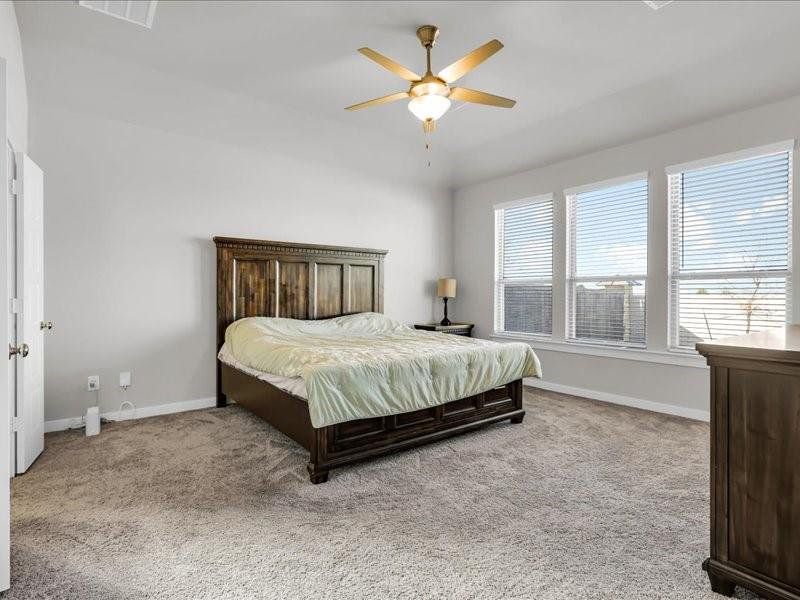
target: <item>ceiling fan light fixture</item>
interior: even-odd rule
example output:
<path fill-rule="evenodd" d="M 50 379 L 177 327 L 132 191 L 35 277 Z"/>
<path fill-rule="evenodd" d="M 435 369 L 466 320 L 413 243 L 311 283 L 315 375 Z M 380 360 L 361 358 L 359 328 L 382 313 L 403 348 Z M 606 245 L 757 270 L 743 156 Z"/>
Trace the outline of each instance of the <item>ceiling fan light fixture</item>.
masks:
<path fill-rule="evenodd" d="M 435 121 L 442 117 L 451 106 L 451 102 L 447 97 L 436 94 L 428 94 L 415 97 L 410 100 L 408 105 L 409 111 L 413 113 L 418 119 L 424 122 L 429 121 Z"/>
<path fill-rule="evenodd" d="M 408 110 L 421 121 L 426 134 L 435 130 L 437 120 L 447 112 L 451 105 L 451 100 L 512 109 L 516 102 L 511 99 L 468 88 L 454 87 L 453 83 L 474 69 L 503 48 L 503 44 L 496 38 L 470 52 L 434 75 L 431 66 L 431 52 L 440 30 L 434 25 L 423 25 L 417 29 L 417 36 L 426 52 L 426 72 L 421 76 L 393 60 L 367 47 L 360 48 L 358 52 L 410 83 L 409 91 L 397 92 L 346 107 L 345 110 L 352 111 L 409 98 Z"/>

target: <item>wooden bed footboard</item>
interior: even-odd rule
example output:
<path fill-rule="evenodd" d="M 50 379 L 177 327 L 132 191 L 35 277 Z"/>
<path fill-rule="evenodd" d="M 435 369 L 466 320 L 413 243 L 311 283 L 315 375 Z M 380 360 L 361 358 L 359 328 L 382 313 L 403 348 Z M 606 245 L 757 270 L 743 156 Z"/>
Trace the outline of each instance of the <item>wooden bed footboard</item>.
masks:
<path fill-rule="evenodd" d="M 308 450 L 310 457 L 307 467 L 312 483 L 322 483 L 327 481 L 330 470 L 340 466 L 426 444 L 507 419 L 514 423 L 521 423 L 525 414 L 522 405 L 522 380 L 517 380 L 483 393 L 426 409 L 395 415 L 350 421 L 315 429 L 311 423 L 306 401 L 228 365 L 220 363 L 222 392 L 229 398 L 262 418 Z"/>

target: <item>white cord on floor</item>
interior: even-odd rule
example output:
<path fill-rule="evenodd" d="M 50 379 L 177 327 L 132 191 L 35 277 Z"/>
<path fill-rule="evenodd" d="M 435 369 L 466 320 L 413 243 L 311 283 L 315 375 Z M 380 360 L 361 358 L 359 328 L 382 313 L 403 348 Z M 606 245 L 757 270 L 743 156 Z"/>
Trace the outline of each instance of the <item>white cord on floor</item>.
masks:
<path fill-rule="evenodd" d="M 85 417 L 77 417 L 79 418 L 72 419 L 67 427 L 67 430 L 82 429 L 85 425 L 84 420 L 85 422 Z"/>
<path fill-rule="evenodd" d="M 118 411 L 115 418 L 103 417 L 103 421 L 108 422 L 118 422 L 135 418 L 136 414 L 136 407 L 133 402 L 124 399 L 121 403 Z M 124 409 L 127 404 L 132 411 L 132 415 L 127 418 L 123 418 L 122 414 Z"/>
<path fill-rule="evenodd" d="M 136 414 L 136 406 L 131 401 L 127 400 L 123 400 L 120 405 L 118 412 L 119 420 L 122 420 L 121 415 L 124 406 L 129 405 L 134 414 L 129 418 L 135 418 Z"/>

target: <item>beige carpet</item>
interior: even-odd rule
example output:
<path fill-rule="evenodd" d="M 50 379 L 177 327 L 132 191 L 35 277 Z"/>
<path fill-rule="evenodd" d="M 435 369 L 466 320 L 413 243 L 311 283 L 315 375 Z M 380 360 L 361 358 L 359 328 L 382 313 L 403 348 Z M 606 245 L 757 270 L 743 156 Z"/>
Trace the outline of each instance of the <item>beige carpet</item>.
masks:
<path fill-rule="evenodd" d="M 29 473 L 14 480 L 12 503 L 12 588 L 5 598 L 146 599 L 298 598 L 597 599 L 645 598 L 714 599 L 700 565 L 708 551 L 708 427 L 704 424 L 552 394 L 526 391 L 526 418 L 522 425 L 498 425 L 427 447 L 332 472 L 329 483 L 314 487 L 307 479 L 303 449 L 236 406 L 108 425 L 99 437 L 87 439 L 79 431 L 48 434 L 45 451 Z"/>

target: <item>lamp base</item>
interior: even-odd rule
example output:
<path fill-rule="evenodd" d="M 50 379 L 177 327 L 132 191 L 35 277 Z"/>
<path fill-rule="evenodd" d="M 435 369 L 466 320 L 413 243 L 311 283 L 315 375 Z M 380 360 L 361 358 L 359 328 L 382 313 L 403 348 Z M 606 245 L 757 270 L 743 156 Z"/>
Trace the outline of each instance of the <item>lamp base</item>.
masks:
<path fill-rule="evenodd" d="M 448 309 L 447 302 L 448 304 L 448 299 L 449 298 L 445 297 L 441 299 L 443 299 L 444 307 L 444 317 L 442 321 L 441 320 L 440 325 L 444 326 L 448 326 L 451 325 L 451 321 L 448 318 Z"/>

